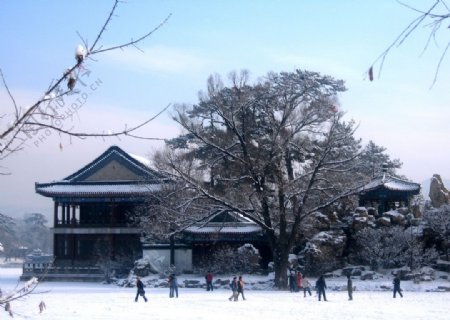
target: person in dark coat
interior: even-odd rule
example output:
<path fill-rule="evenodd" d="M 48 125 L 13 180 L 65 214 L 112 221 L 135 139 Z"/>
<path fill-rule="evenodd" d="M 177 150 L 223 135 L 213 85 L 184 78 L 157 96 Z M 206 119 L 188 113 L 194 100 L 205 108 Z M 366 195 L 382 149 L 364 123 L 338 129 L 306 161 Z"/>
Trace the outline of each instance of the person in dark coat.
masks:
<path fill-rule="evenodd" d="M 145 302 L 147 302 L 147 297 L 146 299 L 145 295 L 144 285 L 138 276 L 136 279 L 137 294 L 136 292 L 135 302 L 137 302 L 139 296 L 142 296 Z"/>
<path fill-rule="evenodd" d="M 239 278 L 237 282 L 237 290 L 236 301 L 237 301 L 240 294 L 242 295 L 243 300 L 246 300 L 244 294 L 244 282 L 242 276 L 239 276 Z"/>
<path fill-rule="evenodd" d="M 295 273 L 291 271 L 288 278 L 289 282 L 290 293 L 291 292 L 295 292 L 296 290 L 296 278 Z"/>
<path fill-rule="evenodd" d="M 349 300 L 353 300 L 353 295 L 352 297 L 353 291 L 353 285 L 352 280 L 349 273 L 348 275 L 347 273 L 347 287 Z"/>
<path fill-rule="evenodd" d="M 205 277 L 206 283 L 206 290 L 208 291 L 212 291 L 214 290 L 212 282 L 213 280 L 213 276 L 211 272 L 209 271 L 208 271 Z"/>
<path fill-rule="evenodd" d="M 324 301 L 327 301 L 325 291 L 326 287 L 327 288 L 325 280 L 323 276 L 324 275 L 321 275 L 316 282 L 316 287 L 318 295 L 318 300 L 321 301 L 321 297 L 323 294 Z"/>
<path fill-rule="evenodd" d="M 169 297 L 172 298 L 173 298 L 175 295 L 177 299 L 178 297 L 178 283 L 177 278 L 175 274 L 171 274 L 169 277 L 168 281 L 170 290 L 169 293 Z"/>
<path fill-rule="evenodd" d="M 237 278 L 238 277 L 234 276 L 230 283 L 230 287 L 232 291 L 232 295 L 229 297 L 229 301 L 232 301 L 232 298 L 235 301 L 237 301 L 237 291 L 238 287 Z"/>
<path fill-rule="evenodd" d="M 398 292 L 403 299 L 402 290 L 400 287 L 400 278 L 397 276 L 396 275 L 393 281 L 394 288 L 393 289 L 393 298 L 396 298 L 396 293 Z"/>

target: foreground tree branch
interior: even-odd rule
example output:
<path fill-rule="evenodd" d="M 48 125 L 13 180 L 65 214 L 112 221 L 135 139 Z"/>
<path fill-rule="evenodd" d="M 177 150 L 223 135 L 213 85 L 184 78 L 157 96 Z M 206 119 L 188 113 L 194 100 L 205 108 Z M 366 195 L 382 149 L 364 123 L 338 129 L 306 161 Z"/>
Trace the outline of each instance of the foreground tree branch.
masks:
<path fill-rule="evenodd" d="M 373 79 L 373 69 L 379 64 L 378 72 L 380 76 L 387 55 L 395 48 L 400 46 L 420 27 L 429 28 L 430 32 L 429 33 L 428 39 L 424 46 L 424 51 L 426 51 L 431 43 L 431 42 L 435 42 L 439 31 L 443 28 L 448 32 L 448 28 L 450 28 L 450 9 L 443 0 L 437 0 L 426 10 L 421 10 L 400 1 L 396 1 L 405 7 L 419 14 L 418 16 L 409 23 L 389 46 L 377 57 L 368 70 L 368 77 L 371 82 Z M 450 41 L 448 41 L 442 51 L 436 67 L 434 78 L 431 87 L 436 83 L 441 65 L 450 47 Z"/>
<path fill-rule="evenodd" d="M 79 92 L 76 88 L 78 83 L 82 82 L 83 76 L 89 76 L 90 71 L 85 68 L 83 64 L 88 58 L 92 59 L 102 53 L 132 47 L 139 49 L 138 45 L 166 24 L 172 15 L 170 14 L 160 23 L 156 27 L 135 39 L 131 38 L 129 41 L 108 47 L 103 47 L 101 40 L 119 5 L 119 0 L 115 1 L 102 27 L 96 36 L 93 44 L 89 47 L 84 39 L 82 45 L 78 45 L 75 54 L 75 64 L 54 81 L 37 101 L 28 107 L 21 107 L 17 102 L 7 83 L 5 76 L 0 67 L 0 76 L 8 97 L 12 106 L 12 111 L 0 116 L 0 159 L 4 159 L 9 155 L 22 149 L 32 134 L 35 134 L 41 130 L 51 130 L 63 135 L 80 138 L 97 137 L 116 137 L 125 136 L 142 139 L 161 140 L 157 138 L 141 136 L 136 134 L 137 130 L 147 125 L 169 107 L 163 109 L 156 115 L 136 125 L 128 126 L 115 132 L 76 132 L 65 123 L 68 117 L 60 111 L 58 105 L 64 104 L 64 98 L 70 96 L 77 97 L 76 106 L 81 106 L 86 102 L 87 94 Z M 70 110 L 70 118 L 78 110 Z M 68 89 L 62 89 L 65 82 Z"/>

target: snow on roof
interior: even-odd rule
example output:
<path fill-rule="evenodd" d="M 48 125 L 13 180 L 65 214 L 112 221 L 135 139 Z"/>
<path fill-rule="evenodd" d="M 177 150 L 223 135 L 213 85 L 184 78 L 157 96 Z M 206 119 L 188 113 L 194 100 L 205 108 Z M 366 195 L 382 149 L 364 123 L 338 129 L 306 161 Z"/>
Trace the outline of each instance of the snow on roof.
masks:
<path fill-rule="evenodd" d="M 369 191 L 377 188 L 382 186 L 389 190 L 398 191 L 420 191 L 420 184 L 400 179 L 400 178 L 390 176 L 385 174 L 385 175 L 375 178 L 364 186 L 362 187 L 361 191 Z"/>
<path fill-rule="evenodd" d="M 144 175 L 149 175 L 157 177 L 162 179 L 162 175 L 154 170 L 150 166 L 150 161 L 145 158 L 141 156 L 129 154 L 117 146 L 113 146 L 108 149 L 101 155 L 85 166 L 69 176 L 62 180 L 65 181 L 77 181 L 84 176 L 88 174 L 98 166 L 102 164 L 102 162 L 111 157 L 116 157 L 127 163 L 130 167 Z"/>
<path fill-rule="evenodd" d="M 99 195 L 126 195 L 145 194 L 161 190 L 161 184 L 116 184 L 112 183 L 110 184 L 59 184 L 37 185 L 36 188 L 36 192 L 43 195 L 57 196 L 70 195 L 82 195 L 86 196 Z"/>
<path fill-rule="evenodd" d="M 184 232 L 197 233 L 201 233 L 205 234 L 212 233 L 231 234 L 256 233 L 261 231 L 261 227 L 255 224 L 251 225 L 243 225 L 225 226 L 224 227 L 222 223 L 220 226 L 214 226 L 208 225 L 204 227 L 195 226 L 189 227 Z"/>
<path fill-rule="evenodd" d="M 146 158 L 142 156 L 129 153 L 127 154 L 136 160 L 140 162 L 146 166 L 150 168 L 151 166 L 151 161 Z"/>

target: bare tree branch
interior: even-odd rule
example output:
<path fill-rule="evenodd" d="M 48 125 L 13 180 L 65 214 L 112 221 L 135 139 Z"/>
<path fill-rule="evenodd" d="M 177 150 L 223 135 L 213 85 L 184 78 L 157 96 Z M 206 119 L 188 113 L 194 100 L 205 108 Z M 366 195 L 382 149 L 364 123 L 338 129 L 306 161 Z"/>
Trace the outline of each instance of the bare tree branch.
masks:
<path fill-rule="evenodd" d="M 395 39 L 373 62 L 369 69 L 369 78 L 372 82 L 373 77 L 372 73 L 375 65 L 379 63 L 379 68 L 378 77 L 380 77 L 386 57 L 394 47 L 399 47 L 410 37 L 412 33 L 416 31 L 419 26 L 424 26 L 430 28 L 431 30 L 423 51 L 426 51 L 431 40 L 436 38 L 436 34 L 441 28 L 444 21 L 449 21 L 450 17 L 450 10 L 446 3 L 442 0 L 437 0 L 426 10 L 421 10 L 400 1 L 397 1 L 398 3 L 412 11 L 419 13 L 419 16 L 412 20 Z M 440 57 L 440 58 L 436 67 L 434 78 L 431 87 L 433 87 L 437 80 L 438 74 L 443 60 L 447 53 L 450 43 L 448 42 Z M 443 8 L 446 12 L 439 12 L 438 10 Z M 431 20 L 430 24 L 425 22 Z"/>
<path fill-rule="evenodd" d="M 108 15 L 99 32 L 98 32 L 92 45 L 88 47 L 88 42 L 77 32 L 85 47 L 78 45 L 76 53 L 76 63 L 50 84 L 41 98 L 28 108 L 21 110 L 14 97 L 7 83 L 4 74 L 0 68 L 0 74 L 3 85 L 14 107 L 14 113 L 3 116 L 4 124 L 0 131 L 0 159 L 3 159 L 12 153 L 19 151 L 22 147 L 27 139 L 21 135 L 31 132 L 37 132 L 43 129 L 50 129 L 64 135 L 71 137 L 85 138 L 92 137 L 115 137 L 126 136 L 138 139 L 157 140 L 163 140 L 159 138 L 146 137 L 135 134 L 136 131 L 147 125 L 162 113 L 167 110 L 169 106 L 165 107 L 154 116 L 137 125 L 110 133 L 80 132 L 74 132 L 72 128 L 68 128 L 53 124 L 57 120 L 63 125 L 64 118 L 57 114 L 49 104 L 70 95 L 77 95 L 84 96 L 78 91 L 74 90 L 76 85 L 80 80 L 80 74 L 84 69 L 83 64 L 86 58 L 92 59 L 96 55 L 104 52 L 133 47 L 139 49 L 137 45 L 149 37 L 167 23 L 171 16 L 171 13 L 160 23 L 154 28 L 135 40 L 131 39 L 130 41 L 110 47 L 104 49 L 100 42 L 102 37 L 110 24 L 119 4 L 119 0 L 115 0 L 113 5 Z M 62 90 L 61 86 L 63 82 L 67 82 L 68 90 Z M 47 102 L 46 109 L 42 110 L 43 104 Z M 53 113 L 47 112 L 48 107 Z M 38 120 L 36 117 L 38 115 L 42 118 Z M 11 120 L 7 124 L 8 116 Z"/>

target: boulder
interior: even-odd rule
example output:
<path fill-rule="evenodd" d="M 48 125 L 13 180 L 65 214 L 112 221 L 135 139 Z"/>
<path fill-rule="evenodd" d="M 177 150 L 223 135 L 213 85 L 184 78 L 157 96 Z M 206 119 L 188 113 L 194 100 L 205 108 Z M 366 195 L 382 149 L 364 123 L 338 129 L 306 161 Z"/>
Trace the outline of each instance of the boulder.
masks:
<path fill-rule="evenodd" d="M 391 221 L 389 217 L 381 217 L 376 220 L 377 225 L 380 226 L 387 227 L 391 226 Z"/>
<path fill-rule="evenodd" d="M 397 211 L 402 214 L 405 215 L 407 215 L 410 211 L 408 207 L 399 207 L 401 208 L 397 208 Z"/>
<path fill-rule="evenodd" d="M 354 232 L 358 232 L 358 231 L 363 229 L 367 227 L 368 221 L 369 221 L 367 217 L 361 216 L 357 216 L 355 217 L 354 217 L 352 226 L 354 230 Z"/>
<path fill-rule="evenodd" d="M 366 208 L 364 207 L 358 207 L 355 209 L 355 213 L 359 216 L 366 217 L 368 216 L 368 212 Z"/>
<path fill-rule="evenodd" d="M 329 219 L 327 215 L 323 214 L 320 212 L 315 212 L 306 218 L 305 218 L 300 228 L 301 229 L 301 233 L 303 234 L 305 238 L 309 239 L 319 232 L 329 230 L 331 225 L 330 219 Z"/>
<path fill-rule="evenodd" d="M 450 193 L 445 187 L 439 174 L 434 174 L 431 180 L 429 194 L 431 201 L 433 207 L 438 208 L 445 204 L 449 204 L 450 202 Z"/>
<path fill-rule="evenodd" d="M 363 266 L 348 266 L 344 268 L 343 267 L 341 276 L 346 276 L 350 274 L 352 276 L 360 276 L 365 269 L 365 267 Z"/>
<path fill-rule="evenodd" d="M 369 215 L 370 216 L 374 216 L 374 217 L 378 215 L 378 213 L 377 209 L 376 209 L 373 207 L 369 207 L 368 206 L 367 211 Z"/>
<path fill-rule="evenodd" d="M 373 280 L 374 278 L 375 272 L 371 271 L 367 271 L 361 274 L 360 279 L 364 281 L 369 280 Z"/>
<path fill-rule="evenodd" d="M 392 211 L 385 212 L 383 213 L 383 217 L 385 217 L 390 218 L 391 224 L 400 225 L 402 226 L 405 225 L 406 221 L 405 216 L 397 211 L 395 210 L 390 210 Z"/>

